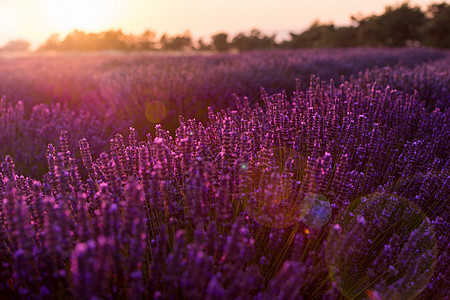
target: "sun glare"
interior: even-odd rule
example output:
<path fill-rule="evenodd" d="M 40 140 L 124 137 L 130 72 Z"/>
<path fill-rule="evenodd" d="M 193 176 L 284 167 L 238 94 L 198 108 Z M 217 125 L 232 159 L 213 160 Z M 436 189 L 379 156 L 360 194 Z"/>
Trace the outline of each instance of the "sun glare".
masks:
<path fill-rule="evenodd" d="M 91 31 L 102 30 L 108 28 L 117 10 L 115 5 L 115 1 L 103 0 L 79 0 L 75 1 L 71 0 L 48 0 L 45 9 L 48 15 L 50 23 L 60 32 L 68 32 L 75 29 Z"/>

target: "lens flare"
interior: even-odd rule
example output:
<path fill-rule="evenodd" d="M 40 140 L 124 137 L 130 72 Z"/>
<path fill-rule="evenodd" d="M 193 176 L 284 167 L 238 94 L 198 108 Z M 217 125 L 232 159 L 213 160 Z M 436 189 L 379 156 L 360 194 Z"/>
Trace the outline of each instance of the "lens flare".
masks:
<path fill-rule="evenodd" d="M 331 205 L 323 195 L 310 193 L 303 199 L 300 206 L 300 220 L 304 222 L 308 227 L 313 228 L 319 228 L 326 224 L 330 220 L 332 211 Z"/>
<path fill-rule="evenodd" d="M 148 120 L 153 123 L 159 123 L 164 120 L 167 114 L 166 106 L 160 101 L 156 101 L 156 100 L 148 103 L 145 108 L 145 115 L 147 119 Z"/>

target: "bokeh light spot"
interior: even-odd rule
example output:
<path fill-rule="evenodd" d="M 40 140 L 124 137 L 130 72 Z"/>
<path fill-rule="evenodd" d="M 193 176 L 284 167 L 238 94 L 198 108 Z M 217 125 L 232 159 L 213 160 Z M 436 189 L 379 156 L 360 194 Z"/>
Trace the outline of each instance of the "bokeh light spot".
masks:
<path fill-rule="evenodd" d="M 167 114 L 167 110 L 165 105 L 161 101 L 153 100 L 155 101 L 151 101 L 146 105 L 145 110 L 145 115 L 147 119 L 148 120 L 153 123 L 159 123 L 164 120 Z"/>
<path fill-rule="evenodd" d="M 313 228 L 320 228 L 329 221 L 332 212 L 331 205 L 324 196 L 317 194 L 310 193 L 306 195 L 302 202 L 300 206 L 300 218 L 308 227 Z"/>

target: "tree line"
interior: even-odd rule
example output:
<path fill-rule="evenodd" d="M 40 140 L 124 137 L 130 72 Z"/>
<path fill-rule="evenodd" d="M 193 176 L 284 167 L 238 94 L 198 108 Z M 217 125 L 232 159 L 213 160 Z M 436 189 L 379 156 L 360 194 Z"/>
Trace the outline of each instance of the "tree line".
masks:
<path fill-rule="evenodd" d="M 88 33 L 79 30 L 75 30 L 67 35 L 64 39 L 60 39 L 58 34 L 51 35 L 37 50 L 42 51 L 83 51 L 106 50 L 136 51 L 145 50 L 163 50 L 184 51 L 189 50 L 212 51 L 227 51 L 231 50 L 246 51 L 250 50 L 283 48 L 287 49 L 306 48 L 366 46 L 379 47 L 426 46 L 442 48 L 450 48 L 450 5 L 444 2 L 432 4 L 424 11 L 406 2 L 395 7 L 387 6 L 383 14 L 366 16 L 351 16 L 352 25 L 338 27 L 333 24 L 321 23 L 317 20 L 306 30 L 300 33 L 289 32 L 289 38 L 280 42 L 276 42 L 276 35 L 267 35 L 257 29 L 253 29 L 248 32 L 240 32 L 232 37 L 226 32 L 216 33 L 210 37 L 210 41 L 206 41 L 202 38 L 195 40 L 189 32 L 172 36 L 164 34 L 158 38 L 154 31 L 148 30 L 139 35 L 126 34 L 119 30 L 113 30 L 97 33 Z M 28 49 L 31 44 L 22 40 L 11 41 L 0 50 L 16 50 L 23 51 Z"/>

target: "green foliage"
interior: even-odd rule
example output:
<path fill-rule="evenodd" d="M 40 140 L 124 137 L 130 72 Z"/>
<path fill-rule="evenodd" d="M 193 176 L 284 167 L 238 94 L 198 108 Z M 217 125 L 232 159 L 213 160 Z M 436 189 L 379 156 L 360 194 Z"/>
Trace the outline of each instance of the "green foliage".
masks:
<path fill-rule="evenodd" d="M 228 34 L 223 32 L 222 32 L 212 36 L 212 42 L 215 50 L 220 51 L 225 51 L 229 49 L 229 44 L 227 40 L 228 38 Z"/>
<path fill-rule="evenodd" d="M 334 35 L 335 28 L 333 24 L 320 24 L 319 21 L 315 21 L 310 27 L 309 29 L 300 34 L 290 33 L 291 37 L 291 41 L 289 44 L 290 47 L 297 48 L 310 48 L 323 47 L 328 46 L 330 37 Z"/>
<path fill-rule="evenodd" d="M 193 48 L 192 44 L 192 40 L 191 36 L 189 32 L 185 32 L 184 34 L 175 36 L 176 37 L 171 37 L 165 34 L 161 37 L 160 42 L 160 46 L 161 50 L 171 50 L 173 51 L 188 50 Z"/>
<path fill-rule="evenodd" d="M 222 32 L 211 35 L 211 43 L 206 43 L 200 38 L 195 46 L 189 32 L 173 36 L 163 34 L 157 42 L 156 35 L 153 31 L 147 30 L 140 35 L 125 34 L 120 30 L 113 30 L 97 33 L 87 33 L 76 30 L 68 34 L 64 39 L 60 40 L 57 34 L 52 35 L 40 48 L 40 50 L 74 51 L 115 50 L 127 51 L 146 50 L 167 50 L 174 51 L 197 50 L 212 50 L 223 52 L 233 49 L 240 51 L 280 48 L 312 48 L 369 46 L 382 47 L 427 46 L 443 48 L 450 48 L 450 5 L 444 2 L 431 4 L 426 11 L 422 11 L 419 6 L 411 6 L 408 1 L 396 6 L 387 6 L 383 14 L 375 15 L 351 17 L 353 24 L 349 26 L 338 27 L 331 23 L 327 24 L 316 21 L 305 31 L 301 33 L 290 32 L 290 39 L 279 43 L 275 42 L 275 35 L 266 35 L 258 29 L 253 29 L 247 33 L 241 32 L 231 38 L 228 33 Z M 27 50 L 30 44 L 25 41 L 11 41 L 0 50 Z"/>
<path fill-rule="evenodd" d="M 425 16 L 419 7 L 410 7 L 408 3 L 406 2 L 395 8 L 388 6 L 383 14 L 379 16 L 374 15 L 361 19 L 354 19 L 359 23 L 357 36 L 358 44 L 369 46 L 390 46 L 399 47 L 407 45 L 407 41 L 417 41 L 420 39 L 419 28 L 425 24 Z"/>
<path fill-rule="evenodd" d="M 435 47 L 446 48 L 450 48 L 450 5 L 446 3 L 439 4 L 431 4 L 426 14 L 429 18 L 428 20 L 421 29 L 422 41 L 424 45 Z"/>
<path fill-rule="evenodd" d="M 124 34 L 121 30 L 113 30 L 97 33 L 86 33 L 83 31 L 75 30 L 70 33 L 61 41 L 58 34 L 51 35 L 43 45 L 38 49 L 41 51 L 46 51 L 50 50 L 55 51 L 86 51 L 109 50 L 120 50 L 124 51 L 137 50 L 150 50 L 154 49 L 156 44 L 155 37 L 155 33 L 149 30 L 144 31 L 141 35 L 137 36 Z"/>
<path fill-rule="evenodd" d="M 0 47 L 0 51 L 28 51 L 30 44 L 29 42 L 24 40 L 19 39 L 17 40 L 12 40 L 2 47 Z"/>
<path fill-rule="evenodd" d="M 269 36 L 264 35 L 260 30 L 256 29 L 252 29 L 249 35 L 245 35 L 244 33 L 240 33 L 233 38 L 231 45 L 233 47 L 240 51 L 244 51 L 260 49 L 269 49 L 274 48 L 275 44 L 275 35 Z"/>
<path fill-rule="evenodd" d="M 421 28 L 432 21 L 425 18 L 425 13 L 421 11 L 419 7 L 412 7 L 406 2 L 397 7 L 386 7 L 385 12 L 381 15 L 373 15 L 365 17 L 351 17 L 356 26 L 344 27 L 336 27 L 332 24 L 321 24 L 317 20 L 307 30 L 300 34 L 290 33 L 291 37 L 291 41 L 287 42 L 287 46 L 291 48 L 342 47 L 363 46 L 379 46 L 398 47 L 416 45 L 424 38 L 421 34 Z"/>

